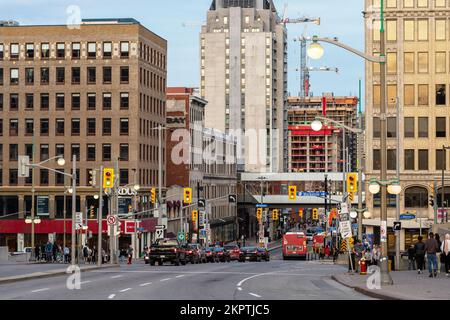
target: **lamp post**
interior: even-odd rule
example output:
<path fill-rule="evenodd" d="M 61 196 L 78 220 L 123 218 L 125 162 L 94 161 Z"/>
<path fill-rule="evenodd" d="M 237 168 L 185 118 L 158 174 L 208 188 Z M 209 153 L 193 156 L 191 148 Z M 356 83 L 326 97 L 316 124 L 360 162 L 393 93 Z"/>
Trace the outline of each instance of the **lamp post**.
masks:
<path fill-rule="evenodd" d="M 261 194 L 260 203 L 262 206 L 263 202 L 264 194 L 264 190 L 263 181 L 266 180 L 267 180 L 267 178 L 263 176 L 261 176 L 256 179 L 260 180 L 260 186 Z M 264 237 L 263 219 L 263 217 L 261 217 L 261 219 L 259 221 L 259 231 L 258 233 L 259 237 Z M 258 242 L 259 244 L 259 240 L 258 238 Z"/>

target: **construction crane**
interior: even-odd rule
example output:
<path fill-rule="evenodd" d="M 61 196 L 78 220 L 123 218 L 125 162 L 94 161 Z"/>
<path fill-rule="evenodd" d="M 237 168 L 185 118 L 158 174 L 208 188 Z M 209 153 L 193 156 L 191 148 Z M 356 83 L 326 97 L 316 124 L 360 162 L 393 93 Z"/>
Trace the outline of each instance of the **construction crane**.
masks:
<path fill-rule="evenodd" d="M 324 66 L 320 67 L 306 67 L 303 71 L 297 67 L 296 72 L 300 72 L 300 74 L 304 76 L 304 79 L 301 86 L 299 95 L 300 97 L 304 97 L 309 96 L 310 84 L 309 79 L 310 81 L 310 72 L 334 72 L 338 74 L 339 73 L 339 69 L 334 67 L 329 67 Z"/>

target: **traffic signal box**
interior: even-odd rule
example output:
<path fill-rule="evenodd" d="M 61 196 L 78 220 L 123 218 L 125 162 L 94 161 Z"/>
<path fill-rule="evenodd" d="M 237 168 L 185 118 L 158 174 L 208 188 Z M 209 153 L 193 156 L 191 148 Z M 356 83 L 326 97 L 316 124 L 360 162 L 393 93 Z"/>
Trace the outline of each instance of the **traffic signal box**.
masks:
<path fill-rule="evenodd" d="M 89 184 L 93 187 L 95 187 L 97 183 L 96 180 L 96 171 L 94 170 L 90 170 L 89 173 Z"/>
<path fill-rule="evenodd" d="M 261 208 L 257 208 L 256 216 L 259 221 L 261 221 L 263 212 L 263 209 Z"/>
<path fill-rule="evenodd" d="M 299 209 L 299 216 L 302 220 L 303 219 L 303 215 L 304 213 L 303 209 Z"/>
<path fill-rule="evenodd" d="M 154 204 L 156 203 L 156 188 L 152 188 L 151 191 L 151 203 Z"/>
<path fill-rule="evenodd" d="M 105 168 L 103 172 L 103 188 L 105 189 L 109 188 L 113 188 L 114 184 L 114 169 L 112 168 Z"/>
<path fill-rule="evenodd" d="M 358 179 L 358 175 L 355 173 L 351 173 L 347 174 L 347 192 L 350 193 L 354 193 L 358 191 L 357 184 Z"/>
<path fill-rule="evenodd" d="M 184 188 L 184 198 L 183 196 L 184 203 L 189 204 L 193 203 L 192 202 L 192 188 Z"/>
<path fill-rule="evenodd" d="M 297 187 L 295 186 L 289 186 L 288 190 L 288 194 L 289 200 L 296 200 L 297 196 Z"/>
<path fill-rule="evenodd" d="M 274 209 L 272 212 L 272 220 L 275 221 L 279 220 L 279 211 L 278 209 Z"/>
<path fill-rule="evenodd" d="M 315 220 L 319 220 L 318 209 L 316 208 L 315 207 L 312 211 L 312 219 Z"/>
<path fill-rule="evenodd" d="M 192 221 L 196 222 L 198 219 L 198 210 L 193 210 L 192 213 Z"/>
<path fill-rule="evenodd" d="M 350 203 L 353 203 L 354 199 L 354 194 L 355 193 L 351 192 L 349 194 L 349 199 Z"/>

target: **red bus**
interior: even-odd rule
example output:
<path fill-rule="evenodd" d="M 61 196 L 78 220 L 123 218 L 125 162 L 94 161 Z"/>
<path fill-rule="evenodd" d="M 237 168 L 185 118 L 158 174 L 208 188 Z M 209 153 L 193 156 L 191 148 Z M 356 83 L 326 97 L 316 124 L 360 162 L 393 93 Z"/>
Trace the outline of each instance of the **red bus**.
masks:
<path fill-rule="evenodd" d="M 287 232 L 283 237 L 283 243 L 282 247 L 283 255 L 283 260 L 286 260 L 288 258 L 302 258 L 306 261 L 307 251 L 307 240 L 306 235 L 302 232 Z"/>

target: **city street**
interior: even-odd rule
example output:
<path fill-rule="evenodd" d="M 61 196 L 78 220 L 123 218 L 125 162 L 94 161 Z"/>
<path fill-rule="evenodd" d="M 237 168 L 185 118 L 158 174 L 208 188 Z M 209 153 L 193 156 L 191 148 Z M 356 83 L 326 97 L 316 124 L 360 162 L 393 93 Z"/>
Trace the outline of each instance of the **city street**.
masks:
<path fill-rule="evenodd" d="M 81 274 L 81 290 L 68 290 L 66 286 L 67 276 L 60 276 L 0 285 L 0 300 L 20 299 L 41 300 L 86 300 L 95 299 L 106 300 L 110 299 L 129 300 L 236 300 L 306 300 L 329 299 L 333 300 L 350 299 L 371 299 L 330 279 L 331 275 L 337 273 L 345 271 L 345 266 L 334 265 L 329 262 L 309 261 L 281 261 L 281 249 L 272 251 L 272 258 L 270 262 L 248 262 L 212 263 L 181 266 L 177 267 L 169 265 L 151 267 L 140 261 L 130 266 L 123 265 L 119 268 L 115 268 L 93 271 Z"/>

